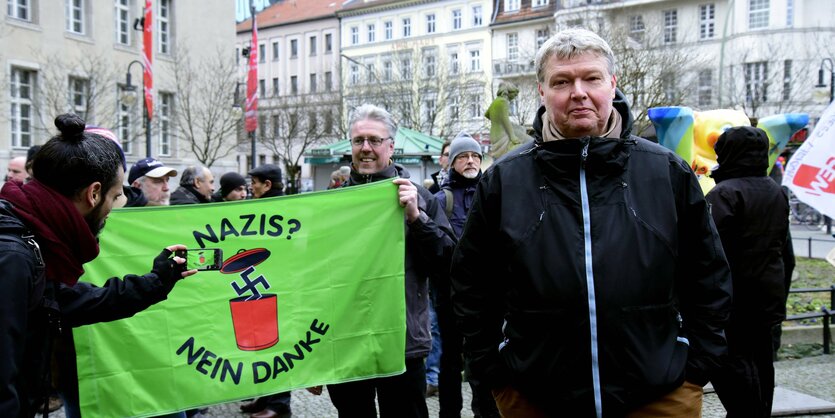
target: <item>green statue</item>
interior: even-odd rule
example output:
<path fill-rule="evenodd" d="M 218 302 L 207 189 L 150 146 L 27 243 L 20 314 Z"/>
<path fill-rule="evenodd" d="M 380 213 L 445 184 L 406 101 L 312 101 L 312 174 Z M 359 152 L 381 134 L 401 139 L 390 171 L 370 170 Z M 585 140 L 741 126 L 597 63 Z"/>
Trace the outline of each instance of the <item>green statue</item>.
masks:
<path fill-rule="evenodd" d="M 534 140 L 526 132 L 525 128 L 511 122 L 510 117 L 510 102 L 517 96 L 519 91 L 517 87 L 511 83 L 503 80 L 499 85 L 497 91 L 497 98 L 491 103 L 484 116 L 491 121 L 490 138 L 491 143 L 489 155 L 495 160 L 519 145 Z"/>

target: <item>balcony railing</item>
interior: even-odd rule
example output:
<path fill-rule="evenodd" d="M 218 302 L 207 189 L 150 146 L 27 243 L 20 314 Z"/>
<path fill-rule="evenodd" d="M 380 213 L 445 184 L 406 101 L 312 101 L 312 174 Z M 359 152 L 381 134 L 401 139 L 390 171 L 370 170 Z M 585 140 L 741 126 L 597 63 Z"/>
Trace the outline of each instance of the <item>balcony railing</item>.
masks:
<path fill-rule="evenodd" d="M 535 68 L 533 60 L 527 62 L 503 60 L 493 60 L 493 71 L 495 76 L 509 76 L 530 75 L 535 73 Z"/>

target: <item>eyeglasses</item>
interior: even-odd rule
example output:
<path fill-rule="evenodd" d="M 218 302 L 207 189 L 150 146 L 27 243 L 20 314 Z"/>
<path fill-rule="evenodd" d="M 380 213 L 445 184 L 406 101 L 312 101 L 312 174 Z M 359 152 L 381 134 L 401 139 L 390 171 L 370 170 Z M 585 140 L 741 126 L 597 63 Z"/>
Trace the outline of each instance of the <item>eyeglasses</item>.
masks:
<path fill-rule="evenodd" d="M 392 137 L 381 138 L 375 137 L 356 137 L 351 139 L 352 146 L 358 147 L 362 147 L 367 140 L 371 146 L 375 148 L 380 146 L 384 140 L 392 139 Z"/>
<path fill-rule="evenodd" d="M 475 153 L 461 153 L 457 155 L 455 159 L 458 160 L 463 160 L 461 161 L 467 160 L 471 158 L 475 161 L 481 161 L 482 157 L 479 154 Z"/>
<path fill-rule="evenodd" d="M 442 156 L 447 157 L 449 157 L 449 153 L 447 152 L 445 153 L 443 153 Z"/>

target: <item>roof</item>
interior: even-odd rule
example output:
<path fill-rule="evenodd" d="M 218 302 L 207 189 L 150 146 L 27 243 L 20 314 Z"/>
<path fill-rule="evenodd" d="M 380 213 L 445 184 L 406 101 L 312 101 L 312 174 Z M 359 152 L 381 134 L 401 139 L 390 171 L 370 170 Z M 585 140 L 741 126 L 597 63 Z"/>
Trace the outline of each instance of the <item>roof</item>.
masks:
<path fill-rule="evenodd" d="M 341 3 L 345 0 L 282 0 L 257 13 L 256 18 L 259 29 L 264 28 L 332 17 L 336 17 L 335 12 L 340 9 Z M 247 32 L 251 32 L 252 22 L 251 18 L 237 24 L 236 29 L 238 33 Z"/>
<path fill-rule="evenodd" d="M 399 127 L 395 139 L 395 148 L 393 158 L 398 163 L 411 163 L 422 158 L 431 158 L 439 155 L 444 141 L 440 138 L 428 135 L 412 129 Z M 305 162 L 316 165 L 336 163 L 346 158 L 350 161 L 351 151 L 351 142 L 347 139 L 329 145 L 313 149 L 305 153 Z"/>
<path fill-rule="evenodd" d="M 521 0 L 519 11 L 507 12 L 504 11 L 504 1 L 496 1 L 495 5 L 497 13 L 495 19 L 491 24 L 492 26 L 544 18 L 552 19 L 557 7 L 557 1 L 553 0 L 549 1 L 548 5 L 534 8 L 532 6 L 532 0 Z"/>
<path fill-rule="evenodd" d="M 419 4 L 436 2 L 440 0 L 343 0 L 344 2 L 339 14 L 361 14 L 365 12 L 373 12 L 381 10 L 394 9 Z M 364 11 L 364 9 L 372 9 L 370 10 Z"/>

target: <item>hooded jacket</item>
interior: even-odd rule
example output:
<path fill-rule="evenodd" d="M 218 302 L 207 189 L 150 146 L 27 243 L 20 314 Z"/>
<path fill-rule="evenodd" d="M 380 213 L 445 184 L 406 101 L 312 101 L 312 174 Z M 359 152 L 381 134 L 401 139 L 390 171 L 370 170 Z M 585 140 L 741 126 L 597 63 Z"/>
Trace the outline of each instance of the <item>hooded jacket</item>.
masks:
<path fill-rule="evenodd" d="M 0 263 L 3 267 L 3 290 L 0 294 L 0 417 L 30 417 L 35 415 L 34 404 L 37 399 L 43 399 L 52 337 L 58 336 L 55 326 L 50 326 L 46 304 L 50 301 L 56 302 L 61 325 L 68 328 L 129 317 L 153 304 L 165 299 L 175 283 L 162 281 L 154 272 L 143 276 L 127 275 L 123 280 L 113 277 L 100 287 L 82 281 L 70 286 L 45 281 L 43 267 L 35 251 L 20 237 L 28 232 L 27 226 L 15 216 L 8 201 L 0 200 Z M 74 373 L 74 365 L 59 365 L 60 369 Z"/>
<path fill-rule="evenodd" d="M 620 416 L 679 387 L 685 379 L 704 385 L 707 374 L 727 348 L 723 330 L 730 307 L 730 272 L 703 195 L 689 165 L 668 149 L 631 135 L 632 117 L 620 91 L 613 104 L 623 119 L 620 139 L 588 137 L 542 142 L 541 107 L 534 123 L 535 141 L 516 148 L 485 171 L 452 263 L 453 300 L 464 337 L 464 351 L 474 378 L 494 387 L 513 385 L 554 416 Z"/>
<path fill-rule="evenodd" d="M 752 127 L 738 127 L 727 131 L 721 135 L 715 146 L 720 166 L 710 176 L 718 183 L 705 197 L 711 205 L 711 213 L 719 233 L 732 273 L 734 301 L 731 322 L 741 329 L 749 326 L 767 330 L 785 319 L 785 305 L 787 294 L 786 278 L 790 276 L 791 264 L 787 275 L 783 257 L 788 253 L 793 254 L 789 232 L 789 206 L 787 197 L 779 186 L 767 175 L 768 161 L 768 140 L 763 131 Z"/>
<path fill-rule="evenodd" d="M 450 260 L 456 241 L 445 215 L 433 196 L 423 187 L 412 182 L 418 189 L 418 203 L 421 214 L 419 219 L 406 225 L 405 244 L 405 277 L 406 323 L 407 333 L 405 355 L 406 359 L 426 357 L 431 347 L 429 312 L 428 280 L 448 273 Z M 348 187 L 397 177 L 410 179 L 410 174 L 407 169 L 397 164 L 392 163 L 383 171 L 368 175 L 360 174 L 353 170 L 348 180 L 342 187 Z"/>

